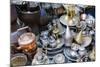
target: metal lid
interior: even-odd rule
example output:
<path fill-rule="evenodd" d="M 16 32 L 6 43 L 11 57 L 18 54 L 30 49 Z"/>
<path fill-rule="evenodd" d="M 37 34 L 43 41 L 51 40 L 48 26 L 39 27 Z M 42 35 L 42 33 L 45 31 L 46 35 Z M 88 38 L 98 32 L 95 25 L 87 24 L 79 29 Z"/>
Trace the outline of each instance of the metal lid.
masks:
<path fill-rule="evenodd" d="M 35 40 L 35 34 L 31 33 L 25 33 L 21 35 L 18 40 L 19 45 L 25 45 L 30 43 Z"/>

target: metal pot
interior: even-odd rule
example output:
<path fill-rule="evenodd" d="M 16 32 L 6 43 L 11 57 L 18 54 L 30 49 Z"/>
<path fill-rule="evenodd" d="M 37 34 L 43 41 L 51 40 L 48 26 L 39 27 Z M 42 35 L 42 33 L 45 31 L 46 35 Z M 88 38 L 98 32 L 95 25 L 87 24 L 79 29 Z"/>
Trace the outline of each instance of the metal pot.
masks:
<path fill-rule="evenodd" d="M 31 27 L 32 27 L 37 24 L 39 24 L 40 20 L 39 21 L 40 17 L 40 9 L 39 5 L 35 3 L 35 4 L 36 5 L 30 4 L 34 2 L 25 2 L 27 3 L 23 3 L 20 5 L 16 5 L 16 6 L 18 17 L 21 21 L 25 23 L 25 25 L 27 25 Z"/>

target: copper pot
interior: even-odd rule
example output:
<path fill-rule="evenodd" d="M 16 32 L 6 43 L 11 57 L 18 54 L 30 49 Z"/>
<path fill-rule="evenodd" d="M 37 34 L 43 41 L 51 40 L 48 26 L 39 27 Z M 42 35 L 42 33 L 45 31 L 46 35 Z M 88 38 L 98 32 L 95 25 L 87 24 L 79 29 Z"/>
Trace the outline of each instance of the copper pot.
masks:
<path fill-rule="evenodd" d="M 25 52 L 28 53 L 26 52 L 31 53 L 35 51 L 36 51 L 37 47 L 36 42 L 35 34 L 34 34 L 30 32 L 29 33 L 25 33 L 20 36 L 18 40 L 19 47 L 17 48 L 20 49 Z"/>

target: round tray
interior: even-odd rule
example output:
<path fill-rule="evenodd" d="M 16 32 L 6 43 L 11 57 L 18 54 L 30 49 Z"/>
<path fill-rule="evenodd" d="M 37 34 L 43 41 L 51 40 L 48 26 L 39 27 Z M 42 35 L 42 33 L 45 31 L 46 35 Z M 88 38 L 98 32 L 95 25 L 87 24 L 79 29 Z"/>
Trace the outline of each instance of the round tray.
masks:
<path fill-rule="evenodd" d="M 71 26 L 76 26 L 78 22 L 78 17 L 76 16 L 72 19 L 73 23 L 74 24 L 69 24 L 68 20 L 68 16 L 67 15 L 63 15 L 60 17 L 60 21 L 63 25 L 68 26 L 66 25 Z"/>

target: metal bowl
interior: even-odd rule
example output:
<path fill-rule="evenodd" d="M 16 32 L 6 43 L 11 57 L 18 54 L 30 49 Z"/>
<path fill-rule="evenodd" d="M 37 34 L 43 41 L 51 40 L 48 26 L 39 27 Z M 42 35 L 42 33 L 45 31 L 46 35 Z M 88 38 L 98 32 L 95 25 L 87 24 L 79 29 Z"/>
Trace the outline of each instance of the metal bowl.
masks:
<path fill-rule="evenodd" d="M 11 65 L 14 66 L 25 66 L 27 63 L 27 59 L 26 55 L 25 55 L 21 53 L 17 53 L 19 54 L 15 54 L 11 59 Z"/>

